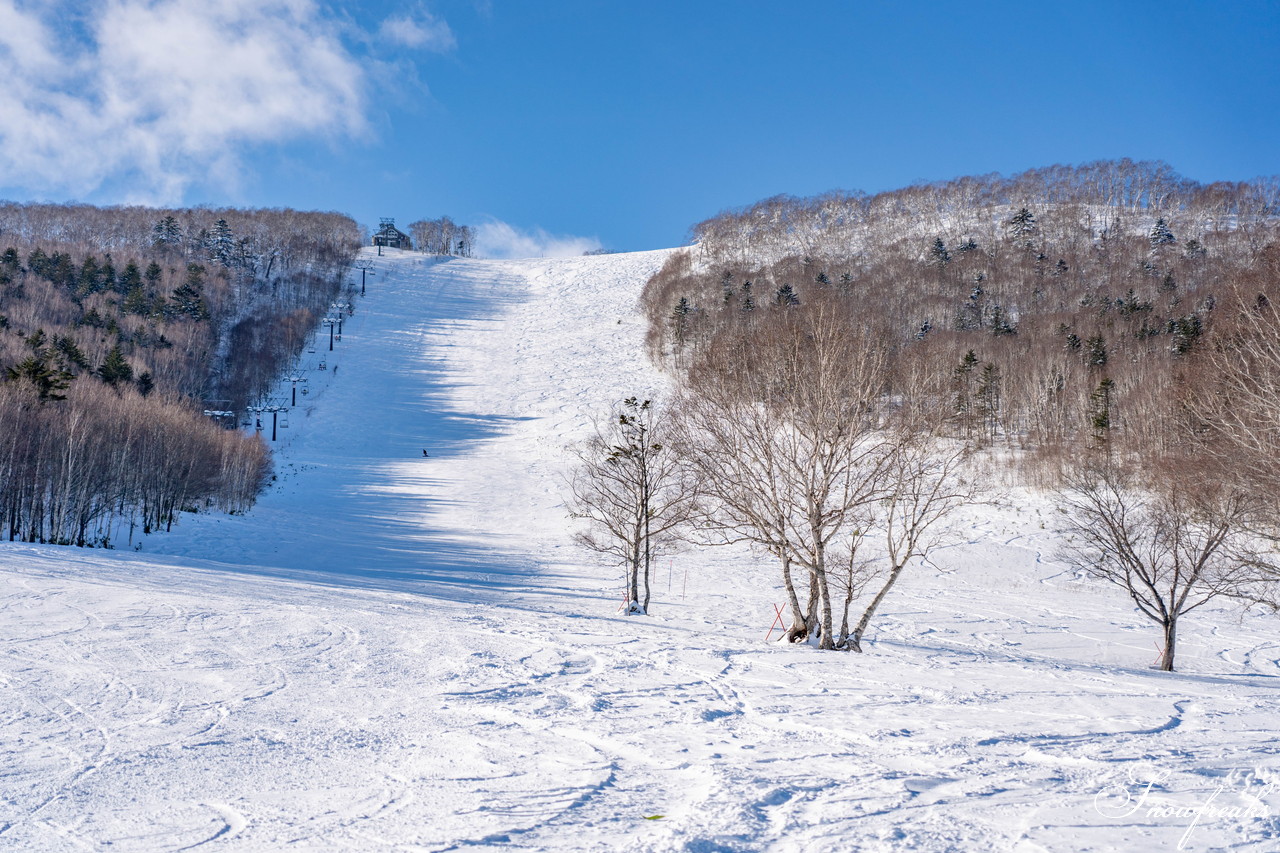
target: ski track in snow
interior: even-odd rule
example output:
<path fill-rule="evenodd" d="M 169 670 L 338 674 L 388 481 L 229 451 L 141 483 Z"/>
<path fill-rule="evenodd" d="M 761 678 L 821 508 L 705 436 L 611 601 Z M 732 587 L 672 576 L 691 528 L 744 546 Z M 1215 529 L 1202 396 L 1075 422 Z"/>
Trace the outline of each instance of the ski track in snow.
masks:
<path fill-rule="evenodd" d="M 570 545 L 563 499 L 564 450 L 620 397 L 660 394 L 667 382 L 645 362 L 636 296 L 669 252 L 512 262 L 441 260 L 389 251 L 331 355 L 326 335 L 305 358 L 314 378 L 278 442 L 277 482 L 248 515 L 185 517 L 172 533 L 143 537 L 140 550 L 92 551 L 3 543 L 0 558 L 0 850 L 128 850 L 826 850 L 1273 850 L 1280 843 L 1279 798 L 1262 784 L 1280 774 L 1275 728 L 1280 666 L 1274 621 L 1231 614 L 1185 620 L 1178 674 L 1151 671 L 1155 635 L 1114 592 L 1072 579 L 1054 559 L 1053 507 L 1023 493 L 957 521 L 958 541 L 904 576 L 875 625 L 866 655 L 828 654 L 763 642 L 781 593 L 771 563 L 742 549 L 678 554 L 659 564 L 652 618 L 620 615 L 621 576 Z M 1194 809 L 1222 786 L 1218 803 L 1239 805 L 1250 792 L 1267 808 L 1245 817 L 1156 816 L 1116 798 L 1149 780 L 1171 806 Z"/>

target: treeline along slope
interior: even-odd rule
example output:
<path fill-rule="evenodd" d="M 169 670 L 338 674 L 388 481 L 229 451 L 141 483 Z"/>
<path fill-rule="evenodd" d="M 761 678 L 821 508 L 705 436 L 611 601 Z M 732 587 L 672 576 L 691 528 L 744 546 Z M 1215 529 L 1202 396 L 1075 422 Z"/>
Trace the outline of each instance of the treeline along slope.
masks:
<path fill-rule="evenodd" d="M 1197 417 L 1226 403 L 1217 392 L 1230 365 L 1209 363 L 1232 348 L 1242 322 L 1270 316 L 1280 291 L 1280 179 L 1204 185 L 1181 177 L 1165 164 L 1123 160 L 1033 170 L 1009 178 L 993 175 L 920 185 L 881 194 L 835 193 L 813 198 L 778 197 L 720 215 L 694 226 L 695 247 L 675 256 L 647 285 L 644 296 L 652 355 L 683 373 L 733 341 L 759 335 L 821 305 L 879 325 L 893 349 L 891 393 L 944 412 L 958 435 L 986 444 L 1001 441 L 1042 450 L 1077 443 L 1152 447 L 1172 441 L 1170 431 L 1197 430 Z"/>
<path fill-rule="evenodd" d="M 0 531 L 7 539 L 84 545 L 109 543 L 114 530 L 170 526 L 178 510 L 209 505 L 236 512 L 250 505 L 270 471 L 269 455 L 259 439 L 221 428 L 202 414 L 205 409 L 239 411 L 261 395 L 301 349 L 342 286 L 362 236 L 356 222 L 341 214 L 273 210 L 160 209 L 0 203 Z"/>

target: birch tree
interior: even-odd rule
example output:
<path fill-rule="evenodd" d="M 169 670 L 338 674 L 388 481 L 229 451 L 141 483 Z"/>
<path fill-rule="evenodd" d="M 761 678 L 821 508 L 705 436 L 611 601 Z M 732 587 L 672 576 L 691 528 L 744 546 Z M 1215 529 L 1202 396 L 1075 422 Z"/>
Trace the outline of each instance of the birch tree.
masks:
<path fill-rule="evenodd" d="M 718 543 L 750 542 L 778 558 L 792 615 L 788 636 L 793 641 L 808 638 L 826 650 L 840 646 L 835 630 L 833 592 L 847 591 L 867 510 L 883 487 L 888 440 L 881 431 L 889 352 L 878 329 L 853 323 L 827 306 L 814 306 L 805 314 L 717 350 L 692 374 L 690 384 L 680 401 L 681 455 L 699 485 L 702 509 L 699 531 Z M 808 574 L 808 603 L 802 607 L 794 573 L 797 566 Z"/>
<path fill-rule="evenodd" d="M 947 529 L 941 524 L 958 509 L 979 499 L 980 489 L 966 469 L 970 451 L 964 445 L 944 444 L 937 430 L 902 428 L 886 465 L 885 488 L 874 527 L 883 534 L 887 568 L 879 577 L 878 591 L 866 605 L 853 632 L 845 631 L 842 640 L 849 649 L 861 652 L 863 637 L 871 621 L 909 563 L 914 559 L 927 557 L 929 551 L 945 541 Z"/>
<path fill-rule="evenodd" d="M 1114 463 L 1086 464 L 1068 473 L 1061 496 L 1069 544 L 1059 555 L 1065 563 L 1124 590 L 1141 614 L 1160 626 L 1163 641 L 1159 669 L 1173 672 L 1180 617 L 1220 597 L 1264 599 L 1272 571 L 1249 528 L 1261 504 L 1249 490 L 1223 481 L 1184 459 L 1139 466 Z"/>
<path fill-rule="evenodd" d="M 660 409 L 651 401 L 630 397 L 616 407 L 609 422 L 573 451 L 578 463 L 570 482 L 570 515 L 588 522 L 588 528 L 577 535 L 575 540 L 591 550 L 617 558 L 626 568 L 628 613 L 647 614 L 651 598 L 651 566 L 658 552 L 675 538 L 676 530 L 687 521 L 692 510 L 693 492 L 687 479 L 682 476 L 675 456 L 667 444 L 667 424 Z"/>

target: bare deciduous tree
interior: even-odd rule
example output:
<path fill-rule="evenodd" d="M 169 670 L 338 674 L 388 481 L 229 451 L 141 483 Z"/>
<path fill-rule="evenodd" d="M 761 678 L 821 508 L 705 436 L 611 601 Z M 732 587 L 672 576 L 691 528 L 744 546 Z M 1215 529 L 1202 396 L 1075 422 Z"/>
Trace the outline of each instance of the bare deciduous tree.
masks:
<path fill-rule="evenodd" d="M 680 402 L 682 454 L 704 497 L 701 530 L 723 542 L 747 541 L 762 547 L 780 560 L 793 621 L 787 636 L 794 640 L 812 636 L 823 649 L 835 649 L 841 643 L 834 630 L 833 586 L 838 593 L 842 579 L 847 599 L 867 509 L 881 491 L 889 438 L 881 431 L 889 349 L 876 328 L 857 324 L 820 305 L 794 320 L 716 351 L 692 376 L 690 386 Z M 807 606 L 801 607 L 792 567 L 807 569 L 810 592 Z"/>
<path fill-rule="evenodd" d="M 947 531 L 939 524 L 958 509 L 979 499 L 981 489 L 965 469 L 970 453 L 965 446 L 946 442 L 936 430 L 908 424 L 903 426 L 890 454 L 886 470 L 884 495 L 879 502 L 880 511 L 874 525 L 883 532 L 888 565 L 877 592 L 866 605 L 855 629 L 844 634 L 849 649 L 862 652 L 861 641 L 874 615 L 911 560 L 926 557 L 930 550 L 945 541 Z"/>
<path fill-rule="evenodd" d="M 1220 596 L 1258 600 L 1266 594 L 1268 568 L 1264 554 L 1249 527 L 1261 504 L 1248 490 L 1223 482 L 1185 459 L 1164 460 L 1141 467 L 1108 462 L 1083 465 L 1069 472 L 1061 496 L 1069 544 L 1059 556 L 1065 563 L 1124 589 L 1142 614 L 1161 626 L 1164 644 L 1159 665 L 1162 670 L 1173 671 L 1179 618 Z"/>
<path fill-rule="evenodd" d="M 650 401 L 631 397 L 616 408 L 609 423 L 573 451 L 579 463 L 570 480 L 570 512 L 573 517 L 588 520 L 589 528 L 576 536 L 577 541 L 589 549 L 618 558 L 627 569 L 628 613 L 648 613 L 651 594 L 651 566 L 658 550 L 671 542 L 677 529 L 687 521 L 692 511 L 693 492 L 689 482 L 681 473 L 674 452 L 668 447 L 666 423 L 661 411 Z"/>

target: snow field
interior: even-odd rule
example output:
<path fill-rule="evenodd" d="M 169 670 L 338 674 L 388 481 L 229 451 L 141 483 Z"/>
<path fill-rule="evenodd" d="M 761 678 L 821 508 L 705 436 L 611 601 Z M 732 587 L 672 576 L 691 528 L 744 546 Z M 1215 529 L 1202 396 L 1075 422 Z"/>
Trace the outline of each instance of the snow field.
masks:
<path fill-rule="evenodd" d="M 1041 497 L 1010 490 L 998 506 L 972 508 L 955 522 L 956 543 L 905 574 L 874 626 L 866 655 L 826 654 L 763 642 L 781 595 L 773 564 L 744 550 L 684 552 L 660 563 L 652 618 L 620 616 L 621 574 L 570 545 L 562 501 L 563 449 L 622 396 L 660 394 L 666 381 L 645 363 L 635 297 L 667 252 L 510 262 L 435 260 L 389 251 L 330 357 L 326 335 L 311 358 L 327 358 L 280 443 L 277 484 L 247 516 L 185 518 L 171 534 L 146 537 L 139 553 L 0 544 L 0 849 L 301 849 L 760 850 L 1272 850 L 1280 840 L 1276 722 L 1280 648 L 1273 620 L 1227 613 L 1186 617 L 1177 674 L 1151 671 L 1156 635 L 1115 592 L 1069 576 L 1055 563 L 1054 509 Z M 1192 817 L 1151 812 L 1151 806 L 1250 805 L 1252 795 L 1264 813 Z M 1119 797 L 1152 779 L 1159 780 L 1139 807 Z"/>

